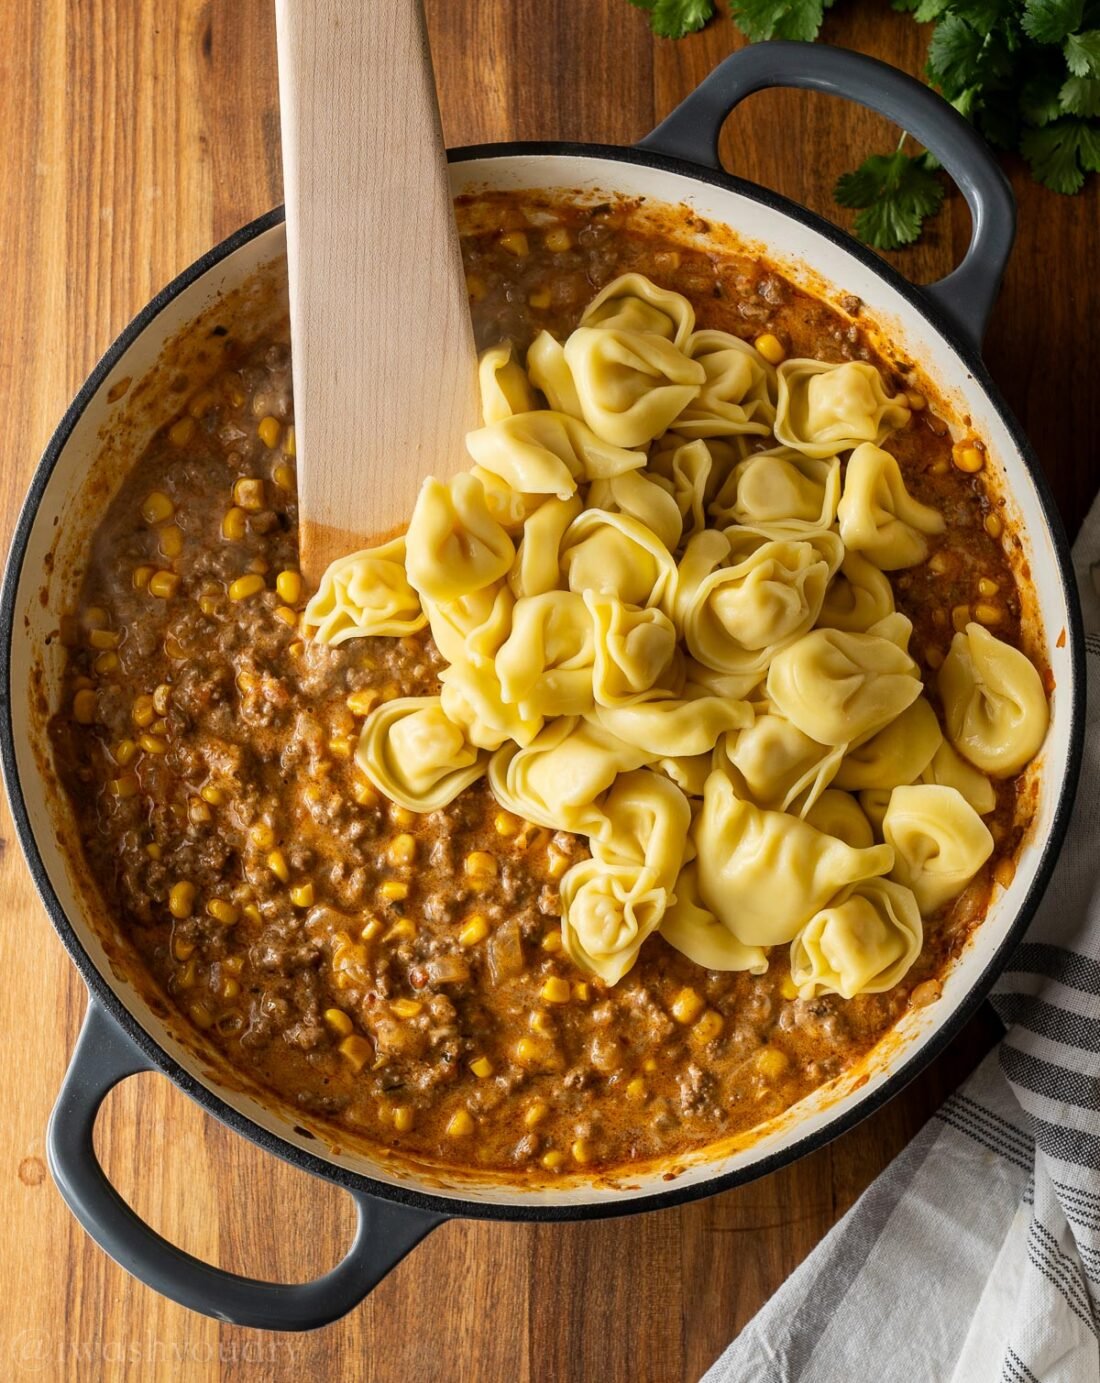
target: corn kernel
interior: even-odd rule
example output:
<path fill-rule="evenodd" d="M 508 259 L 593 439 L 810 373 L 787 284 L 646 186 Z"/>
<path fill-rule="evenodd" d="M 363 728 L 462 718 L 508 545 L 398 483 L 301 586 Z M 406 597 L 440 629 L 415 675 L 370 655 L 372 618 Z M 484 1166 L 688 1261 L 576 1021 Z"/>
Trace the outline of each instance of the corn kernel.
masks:
<path fill-rule="evenodd" d="M 672 1016 L 679 1022 L 686 1025 L 693 1023 L 703 1010 L 705 1006 L 705 1001 L 695 990 L 686 987 L 681 989 L 674 999 L 671 1005 Z"/>
<path fill-rule="evenodd" d="M 588 983 L 584 981 L 578 981 L 573 983 L 572 988 L 572 997 L 575 1001 L 582 1002 L 588 1002 L 590 995 L 590 987 Z"/>
<path fill-rule="evenodd" d="M 414 1123 L 414 1112 L 410 1106 L 398 1106 L 393 1109 L 393 1121 L 396 1132 L 405 1133 L 411 1131 Z"/>
<path fill-rule="evenodd" d="M 174 573 L 161 570 L 154 573 L 150 578 L 148 584 L 148 590 L 150 594 L 157 598 L 168 600 L 173 598 L 177 592 L 180 582 L 180 576 Z"/>
<path fill-rule="evenodd" d="M 635 1077 L 627 1084 L 625 1092 L 628 1098 L 636 1103 L 644 1101 L 647 1096 L 647 1086 L 645 1081 L 640 1077 Z"/>
<path fill-rule="evenodd" d="M 241 987 L 239 981 L 232 977 L 226 977 L 221 984 L 221 996 L 223 1000 L 231 1002 L 238 997 L 241 991 Z"/>
<path fill-rule="evenodd" d="M 916 412 L 923 411 L 927 405 L 927 401 L 924 395 L 914 390 L 906 391 L 905 397 L 907 404 L 911 411 Z"/>
<path fill-rule="evenodd" d="M 766 1046 L 757 1051 L 753 1060 L 758 1072 L 768 1080 L 775 1080 L 781 1077 L 789 1065 L 789 1059 L 785 1052 L 777 1048 Z"/>
<path fill-rule="evenodd" d="M 146 523 L 154 525 L 166 522 L 174 516 L 175 510 L 174 503 L 168 495 L 161 491 L 154 490 L 148 494 L 141 506 L 141 514 Z"/>
<path fill-rule="evenodd" d="M 213 784 L 206 784 L 200 790 L 200 795 L 208 804 L 216 806 L 223 805 L 226 800 L 226 794 L 223 789 Z"/>
<path fill-rule="evenodd" d="M 288 883 L 290 875 L 289 867 L 284 852 L 278 848 L 268 853 L 266 862 L 269 870 L 283 883 Z"/>
<path fill-rule="evenodd" d="M 497 812 L 494 818 L 494 828 L 496 833 L 504 837 L 509 837 L 515 835 L 519 829 L 519 820 L 512 813 L 502 810 Z"/>
<path fill-rule="evenodd" d="M 283 445 L 283 453 L 288 456 L 293 457 L 296 455 L 296 434 L 294 425 L 290 424 L 286 429 Z"/>
<path fill-rule="evenodd" d="M 181 555 L 184 545 L 184 536 L 182 530 L 176 524 L 168 524 L 161 528 L 159 536 L 159 548 L 162 555 L 171 560 Z"/>
<path fill-rule="evenodd" d="M 172 952 L 174 957 L 180 961 L 187 961 L 195 953 L 196 946 L 194 942 L 180 937 L 175 937 L 172 942 Z"/>
<path fill-rule="evenodd" d="M 448 1137 L 457 1138 L 469 1136 L 474 1131 L 474 1121 L 467 1110 L 458 1110 L 451 1118 L 446 1127 L 446 1133 Z"/>
<path fill-rule="evenodd" d="M 117 671 L 120 665 L 118 654 L 112 651 L 106 651 L 99 654 L 94 661 L 93 666 L 95 672 L 102 677 Z"/>
<path fill-rule="evenodd" d="M 708 1009 L 693 1025 L 690 1034 L 692 1042 L 700 1046 L 705 1046 L 717 1038 L 720 1034 L 724 1025 L 721 1015 L 712 1009 Z"/>
<path fill-rule="evenodd" d="M 472 851 L 466 857 L 464 863 L 465 872 L 468 878 L 480 880 L 489 879 L 495 877 L 497 873 L 497 863 L 495 858 L 486 851 Z"/>
<path fill-rule="evenodd" d="M 155 861 L 159 861 L 162 857 L 162 849 L 158 842 L 148 842 L 145 847 L 145 851 L 148 857 Z"/>
<path fill-rule="evenodd" d="M 503 248 L 516 257 L 526 257 L 529 252 L 529 245 L 527 235 L 522 231 L 510 231 L 501 235 L 499 243 Z"/>
<path fill-rule="evenodd" d="M 944 653 L 938 648 L 929 646 L 925 651 L 924 656 L 929 668 L 935 671 L 941 667 L 944 661 Z"/>
<path fill-rule="evenodd" d="M 314 904 L 315 891 L 312 882 L 307 882 L 290 889 L 290 898 L 293 905 L 298 908 L 309 908 Z"/>
<path fill-rule="evenodd" d="M 188 1012 L 193 1023 L 202 1030 L 208 1029 L 214 1022 L 213 1015 L 204 1003 L 197 1001 L 190 1005 Z"/>
<path fill-rule="evenodd" d="M 240 542 L 244 539 L 246 531 L 246 515 L 244 509 L 235 505 L 226 511 L 222 523 L 222 537 L 228 541 Z"/>
<path fill-rule="evenodd" d="M 148 564 L 142 564 L 133 568 L 132 575 L 132 585 L 135 590 L 142 590 L 147 589 L 150 579 L 154 575 L 156 568 Z"/>
<path fill-rule="evenodd" d="M 953 455 L 954 464 L 961 471 L 972 474 L 981 471 L 985 463 L 985 456 L 983 451 L 974 446 L 965 446 L 957 449 Z"/>
<path fill-rule="evenodd" d="M 227 900 L 219 898 L 211 898 L 206 905 L 206 911 L 214 920 L 224 926 L 233 926 L 239 918 L 239 909 L 233 904 Z"/>
<path fill-rule="evenodd" d="M 466 273 L 465 278 L 468 295 L 472 301 L 476 302 L 484 298 L 487 291 L 487 284 L 481 276 L 473 273 Z"/>
<path fill-rule="evenodd" d="M 241 477 L 233 485 L 233 499 L 235 504 L 245 511 L 258 512 L 265 507 L 263 480 L 258 477 Z"/>
<path fill-rule="evenodd" d="M 373 1054 L 370 1042 L 365 1038 L 357 1034 L 353 1034 L 344 1038 L 338 1045 L 339 1052 L 345 1057 L 356 1072 L 360 1071 Z"/>
<path fill-rule="evenodd" d="M 956 632 L 964 633 L 967 625 L 971 620 L 971 613 L 969 605 L 965 604 L 961 604 L 954 607 L 951 612 L 951 619 L 952 625 Z"/>
<path fill-rule="evenodd" d="M 351 1019 L 345 1011 L 339 1008 L 333 1007 L 325 1010 L 323 1014 L 324 1021 L 336 1034 L 345 1037 L 351 1034 L 353 1030 L 353 1024 Z"/>
<path fill-rule="evenodd" d="M 493 1070 L 492 1064 L 488 1058 L 481 1056 L 469 1062 L 470 1069 L 477 1078 L 482 1079 L 486 1079 L 492 1074 Z"/>
<path fill-rule="evenodd" d="M 397 1017 L 403 1019 L 410 1019 L 419 1015 L 423 1007 L 420 1001 L 407 998 L 399 998 L 391 1001 L 390 1007 L 393 1014 Z"/>
<path fill-rule="evenodd" d="M 121 767 L 127 767 L 139 753 L 137 743 L 132 739 L 127 737 L 118 741 L 114 747 L 113 754 L 116 763 Z"/>
<path fill-rule="evenodd" d="M 545 310 L 550 307 L 552 299 L 549 288 L 543 287 L 530 293 L 528 297 L 528 305 L 535 310 Z"/>
<path fill-rule="evenodd" d="M 278 444 L 281 430 L 279 421 L 270 415 L 263 417 L 258 426 L 258 433 L 261 440 L 268 449 L 275 449 Z"/>
<path fill-rule="evenodd" d="M 556 928 L 547 932 L 542 938 L 540 943 L 541 949 L 551 954 L 560 953 L 563 943 L 561 930 Z"/>
<path fill-rule="evenodd" d="M 526 1110 L 523 1117 L 523 1122 L 528 1129 L 534 1128 L 546 1118 L 549 1113 L 549 1107 L 543 1100 L 535 1100 Z"/>
<path fill-rule="evenodd" d="M 360 932 L 360 936 L 362 940 L 370 942 L 381 932 L 383 924 L 380 919 L 373 917 L 366 922 Z"/>
<path fill-rule="evenodd" d="M 753 344 L 758 353 L 769 363 L 774 366 L 778 366 L 786 357 L 786 349 L 778 338 L 773 333 L 764 333 L 755 340 Z"/>
<path fill-rule="evenodd" d="M 980 594 L 987 597 L 991 597 L 996 596 L 999 592 L 999 583 L 988 578 L 982 577 L 978 583 L 978 589 Z"/>
<path fill-rule="evenodd" d="M 173 885 L 169 892 L 168 907 L 172 916 L 181 920 L 190 917 L 192 912 L 196 893 L 195 885 L 187 881 L 179 881 Z"/>
<path fill-rule="evenodd" d="M 137 725 L 143 728 L 148 728 L 156 718 L 155 709 L 151 695 L 141 694 L 135 698 L 131 710 L 131 719 Z"/>
<path fill-rule="evenodd" d="M 553 253 L 563 253 L 571 247 L 572 241 L 568 230 L 563 226 L 553 228 L 546 232 L 544 239 L 545 246 Z"/>
<path fill-rule="evenodd" d="M 1015 862 L 1009 857 L 1002 857 L 993 868 L 992 875 L 996 884 L 1003 889 L 1007 889 L 1014 880 L 1016 871 Z"/>
<path fill-rule="evenodd" d="M 555 1171 L 559 1170 L 564 1165 L 565 1159 L 565 1155 L 559 1150 L 552 1149 L 545 1154 L 541 1160 L 542 1166 L 548 1170 Z"/>
<path fill-rule="evenodd" d="M 571 1149 L 573 1160 L 582 1165 L 588 1164 L 592 1159 L 592 1150 L 591 1146 L 587 1140 L 583 1138 L 578 1138 L 573 1143 Z"/>
<path fill-rule="evenodd" d="M 536 1066 L 541 1064 L 544 1054 L 544 1049 L 540 1043 L 531 1038 L 525 1036 L 520 1038 L 515 1045 L 514 1052 L 515 1058 L 519 1064 L 526 1066 Z"/>
<path fill-rule="evenodd" d="M 398 834 L 391 842 L 387 850 L 387 857 L 391 865 L 398 866 L 406 866 L 412 864 L 416 857 L 417 851 L 417 843 L 415 837 L 407 833 Z"/>
<path fill-rule="evenodd" d="M 364 716 L 370 714 L 380 700 L 377 690 L 370 688 L 364 688 L 351 693 L 346 699 L 346 705 L 353 715 Z"/>
<path fill-rule="evenodd" d="M 552 879 L 560 879 L 569 866 L 569 858 L 552 846 L 547 850 L 547 874 Z"/>
<path fill-rule="evenodd" d="M 548 1012 L 544 1010 L 535 1010 L 529 1014 L 528 1023 L 532 1031 L 545 1038 L 553 1038 L 555 1034 L 554 1024 Z"/>
<path fill-rule="evenodd" d="M 120 636 L 118 632 L 103 628 L 98 628 L 90 631 L 88 641 L 91 647 L 98 650 L 112 650 L 118 647 Z"/>
<path fill-rule="evenodd" d="M 392 804 L 390 813 L 393 824 L 403 827 L 407 827 L 413 825 L 417 819 L 417 814 L 409 809 L 399 804 Z"/>
<path fill-rule="evenodd" d="M 650 1074 L 658 1070 L 658 1064 L 655 1058 L 650 1057 L 643 1060 L 643 1070 Z"/>
<path fill-rule="evenodd" d="M 948 554 L 942 551 L 937 551 L 928 559 L 928 568 L 934 574 L 939 575 L 943 575 L 949 572 L 953 564 Z"/>
<path fill-rule="evenodd" d="M 109 625 L 109 616 L 107 610 L 99 606 L 91 606 L 86 608 L 83 614 L 83 623 L 89 630 L 104 629 Z"/>
<path fill-rule="evenodd" d="M 240 601 L 252 597 L 265 589 L 265 583 L 262 575 L 251 573 L 233 580 L 228 587 L 227 594 L 232 601 Z"/>
<path fill-rule="evenodd" d="M 483 916 L 474 915 L 459 932 L 459 942 L 464 948 L 476 945 L 483 941 L 488 936 L 490 928 L 487 921 Z"/>
<path fill-rule="evenodd" d="M 410 940 L 416 937 L 417 931 L 415 923 L 409 918 L 403 917 L 397 919 L 385 934 L 384 940 Z"/>
<path fill-rule="evenodd" d="M 974 618 L 983 625 L 997 624 L 1003 620 L 1004 612 L 1000 606 L 987 602 L 980 602 L 975 605 L 973 610 Z"/>
<path fill-rule="evenodd" d="M 191 958 L 183 969 L 176 977 L 176 984 L 179 989 L 188 989 L 194 986 L 197 975 L 197 969 L 195 960 Z"/>
<path fill-rule="evenodd" d="M 352 787 L 352 793 L 355 800 L 360 806 L 376 806 L 380 798 L 377 790 L 365 779 L 357 778 Z"/>
<path fill-rule="evenodd" d="M 274 845 L 276 839 L 274 830 L 268 823 L 260 821 L 253 824 L 250 830 L 250 838 L 257 848 L 264 850 L 271 849 Z"/>
<path fill-rule="evenodd" d="M 285 463 L 280 463 L 273 468 L 272 477 L 273 481 L 277 487 L 285 492 L 293 491 L 295 487 L 295 472 L 293 467 Z"/>
<path fill-rule="evenodd" d="M 176 421 L 171 427 L 168 434 L 170 442 L 175 446 L 181 447 L 187 444 L 193 436 L 195 431 L 195 422 L 191 417 L 187 416 Z"/>
<path fill-rule="evenodd" d="M 138 737 L 138 745 L 144 752 L 154 755 L 163 755 L 167 753 L 169 748 L 167 740 L 162 737 L 146 732 Z"/>
<path fill-rule="evenodd" d="M 786 1000 L 792 1001 L 798 997 L 799 989 L 789 974 L 783 976 L 780 987 L 781 996 Z"/>
<path fill-rule="evenodd" d="M 276 579 L 276 590 L 280 598 L 286 604 L 292 606 L 298 603 L 301 597 L 302 581 L 299 573 L 291 570 L 284 570 L 279 573 Z"/>
<path fill-rule="evenodd" d="M 79 724 L 89 725 L 95 722 L 98 708 L 96 693 L 92 690 L 85 688 L 76 692 L 73 698 L 72 709 L 73 718 Z"/>
<path fill-rule="evenodd" d="M 409 885 L 405 882 L 397 880 L 388 880 L 383 882 L 380 888 L 380 892 L 385 899 L 392 901 L 402 901 L 408 897 Z"/>
<path fill-rule="evenodd" d="M 984 529 L 991 538 L 996 539 L 1000 538 L 1003 532 L 1003 522 L 997 514 L 991 513 L 985 517 L 983 525 Z"/>
<path fill-rule="evenodd" d="M 551 976 L 545 982 L 541 990 L 541 997 L 545 1002 L 557 1004 L 567 1003 L 571 996 L 570 985 L 563 977 Z"/>
<path fill-rule="evenodd" d="M 242 908 L 242 915 L 246 917 L 250 921 L 257 925 L 262 922 L 262 915 L 258 906 L 254 903 L 247 903 Z"/>

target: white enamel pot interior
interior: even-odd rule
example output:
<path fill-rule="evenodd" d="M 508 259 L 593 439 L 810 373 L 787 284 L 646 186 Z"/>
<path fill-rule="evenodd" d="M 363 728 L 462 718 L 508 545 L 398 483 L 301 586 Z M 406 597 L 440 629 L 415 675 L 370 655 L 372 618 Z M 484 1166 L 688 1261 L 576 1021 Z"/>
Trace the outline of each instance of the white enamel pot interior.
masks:
<path fill-rule="evenodd" d="M 908 1012 L 871 1057 L 748 1139 L 611 1179 L 572 1179 L 551 1187 L 403 1165 L 362 1149 L 338 1148 L 269 1101 L 237 1087 L 213 1059 L 185 1043 L 139 993 L 102 939 L 93 890 L 70 844 L 72 825 L 56 785 L 41 705 L 55 706 L 62 664 L 56 629 L 78 585 L 89 495 L 100 510 L 163 414 L 134 387 L 113 403 L 120 380 L 142 381 L 189 322 L 235 294 L 246 281 L 284 254 L 284 233 L 278 212 L 252 225 L 207 256 L 161 294 L 112 347 L 75 400 L 43 458 L 21 517 L 5 582 L 0 646 L 6 717 L 2 730 L 4 765 L 16 825 L 44 904 L 92 992 L 91 1015 L 50 1132 L 54 1175 L 79 1217 L 108 1251 L 152 1285 L 195 1308 L 244 1323 L 296 1329 L 319 1324 L 353 1305 L 415 1241 L 448 1214 L 537 1219 L 582 1218 L 661 1206 L 722 1189 L 787 1163 L 841 1131 L 882 1103 L 937 1052 L 980 1002 L 1036 906 L 1054 861 L 1072 799 L 1080 741 L 1081 640 L 1069 576 L 1066 543 L 1033 456 L 986 374 L 975 345 L 1002 266 L 974 269 L 956 296 L 982 281 L 971 308 L 982 320 L 959 322 L 846 236 L 779 198 L 699 165 L 712 162 L 709 146 L 686 164 L 682 140 L 672 127 L 664 156 L 660 129 L 641 152 L 586 147 L 498 146 L 460 152 L 451 164 L 454 193 L 537 188 L 599 200 L 619 196 L 690 208 L 718 234 L 756 245 L 792 280 L 827 295 L 856 294 L 900 355 L 916 361 L 989 447 L 991 481 L 1005 496 L 1019 531 L 1034 598 L 1024 615 L 1054 674 L 1049 738 L 1031 771 L 1035 806 L 1011 886 L 996 893 L 987 917 L 947 975 L 939 1002 Z M 362 1221 L 352 1254 L 324 1280 L 293 1287 L 252 1283 L 197 1263 L 151 1234 L 80 1159 L 91 1154 L 91 1125 L 104 1091 L 130 1071 L 159 1068 L 213 1113 L 261 1145 L 354 1193 Z M 742 89 L 720 93 L 721 116 L 748 90 L 781 82 L 848 90 L 883 66 L 858 58 L 859 72 L 820 70 L 817 81 L 743 70 Z M 885 68 L 896 98 L 896 77 L 933 102 L 927 90 Z M 251 309 L 258 324 L 267 308 L 258 300 Z M 736 57 L 788 47 L 762 45 Z M 703 97 L 727 64 L 692 99 Z M 704 138 L 717 136 L 710 118 Z"/>

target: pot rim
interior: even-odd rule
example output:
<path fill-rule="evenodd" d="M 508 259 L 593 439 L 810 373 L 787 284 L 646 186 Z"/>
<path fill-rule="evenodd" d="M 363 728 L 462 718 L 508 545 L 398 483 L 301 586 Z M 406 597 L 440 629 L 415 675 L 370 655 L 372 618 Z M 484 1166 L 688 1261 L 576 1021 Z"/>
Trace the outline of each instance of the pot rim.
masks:
<path fill-rule="evenodd" d="M 1066 631 L 1072 676 L 1069 716 L 1069 764 L 1032 882 L 1017 914 L 980 976 L 920 1049 L 909 1055 L 883 1083 L 819 1129 L 744 1167 L 648 1195 L 589 1203 L 502 1203 L 434 1194 L 351 1171 L 283 1140 L 224 1101 L 214 1090 L 185 1071 L 134 1017 L 85 950 L 50 882 L 30 821 L 16 760 L 11 685 L 11 650 L 15 632 L 15 602 L 29 540 L 49 480 L 80 417 L 122 355 L 181 292 L 244 245 L 285 221 L 283 207 L 277 207 L 248 223 L 203 254 L 166 285 L 132 319 L 102 355 L 68 407 L 37 464 L 14 529 L 0 597 L 0 760 L 17 837 L 44 908 L 89 990 L 89 1002 L 100 1004 L 154 1066 L 206 1111 L 268 1153 L 341 1188 L 447 1217 L 527 1222 L 584 1221 L 668 1208 L 714 1195 L 765 1176 L 826 1145 L 878 1110 L 942 1053 L 980 1005 L 1031 920 L 1050 879 L 1068 826 L 1078 779 L 1084 732 L 1085 669 L 1083 632 L 1067 538 L 1048 483 L 1027 438 L 991 378 L 981 356 L 957 324 L 917 286 L 840 228 L 782 195 L 725 172 L 638 148 L 556 141 L 513 141 L 449 149 L 450 162 L 486 161 L 509 157 L 575 157 L 650 167 L 729 190 L 784 215 L 831 241 L 899 293 L 956 351 L 1002 421 L 1034 483 L 1042 516 L 1050 536 L 1069 617 Z"/>

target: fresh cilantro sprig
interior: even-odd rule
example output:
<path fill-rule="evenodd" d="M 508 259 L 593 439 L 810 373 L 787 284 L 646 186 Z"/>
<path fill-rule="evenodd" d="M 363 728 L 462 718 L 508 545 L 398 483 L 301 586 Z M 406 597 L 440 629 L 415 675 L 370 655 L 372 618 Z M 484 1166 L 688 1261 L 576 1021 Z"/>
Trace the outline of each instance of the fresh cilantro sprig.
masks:
<path fill-rule="evenodd" d="M 932 28 L 925 69 L 928 81 L 997 148 L 1020 153 L 1039 182 L 1059 193 L 1079 192 L 1089 173 L 1100 172 L 1100 0 L 890 0 L 893 8 Z M 840 205 L 857 210 L 854 229 L 861 238 L 880 249 L 895 249 L 913 242 L 943 202 L 944 189 L 930 153 L 905 154 L 904 140 L 892 154 L 872 154 L 857 169 L 840 177 L 833 194 Z M 826 12 L 836 0 L 730 0 L 730 16 L 750 41 L 780 38 L 810 41 L 818 36 Z M 630 0 L 648 12 L 655 34 L 678 38 L 704 26 L 715 14 L 714 0 Z"/>

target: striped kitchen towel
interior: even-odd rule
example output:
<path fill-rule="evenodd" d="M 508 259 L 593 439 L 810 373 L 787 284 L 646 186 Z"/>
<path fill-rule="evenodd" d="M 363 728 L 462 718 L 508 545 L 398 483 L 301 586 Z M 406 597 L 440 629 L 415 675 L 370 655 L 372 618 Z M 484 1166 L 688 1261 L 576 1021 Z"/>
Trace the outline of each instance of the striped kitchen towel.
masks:
<path fill-rule="evenodd" d="M 1086 737 L 1080 784 L 1069 834 L 1040 911 L 991 996 L 1008 1032 L 1000 1045 L 824 1239 L 707 1373 L 703 1383 L 1094 1383 L 1100 1380 L 1100 499 L 1095 501 L 1073 551 L 1084 611 L 1087 655 Z"/>

